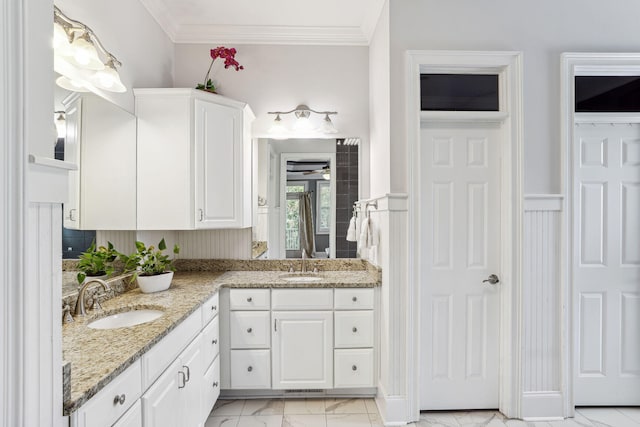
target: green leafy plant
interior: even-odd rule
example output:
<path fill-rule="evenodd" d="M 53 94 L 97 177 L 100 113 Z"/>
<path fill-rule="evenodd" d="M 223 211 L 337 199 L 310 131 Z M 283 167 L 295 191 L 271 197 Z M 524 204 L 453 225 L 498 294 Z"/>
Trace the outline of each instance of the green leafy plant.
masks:
<path fill-rule="evenodd" d="M 95 239 L 88 249 L 79 256 L 78 268 L 80 271 L 76 276 L 79 283 L 83 283 L 87 276 L 98 276 L 110 274 L 114 272 L 113 262 L 119 254 L 114 248 L 113 244 L 111 242 L 107 242 L 107 247 L 103 246 L 96 247 Z"/>
<path fill-rule="evenodd" d="M 162 252 L 167 248 L 164 238 L 158 243 L 157 250 L 152 244 L 147 248 L 143 242 L 136 241 L 136 251 L 129 255 L 119 254 L 119 258 L 123 263 L 126 272 L 133 272 L 132 281 L 136 279 L 138 275 L 145 276 L 159 275 L 169 271 L 176 271 L 172 264 L 173 260 Z M 175 244 L 173 250 L 174 255 L 179 253 L 179 246 Z"/>

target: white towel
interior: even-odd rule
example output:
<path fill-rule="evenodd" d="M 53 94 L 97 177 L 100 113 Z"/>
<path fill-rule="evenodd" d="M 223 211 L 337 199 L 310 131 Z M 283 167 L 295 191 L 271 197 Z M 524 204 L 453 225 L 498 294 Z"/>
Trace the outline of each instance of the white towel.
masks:
<path fill-rule="evenodd" d="M 369 240 L 371 232 L 370 229 L 370 222 L 369 218 L 365 218 L 362 222 L 360 226 L 359 245 L 360 249 L 368 248 L 371 242 Z"/>
<path fill-rule="evenodd" d="M 357 241 L 356 226 L 356 217 L 352 215 L 349 225 L 346 236 L 346 240 L 348 241 L 355 242 Z"/>

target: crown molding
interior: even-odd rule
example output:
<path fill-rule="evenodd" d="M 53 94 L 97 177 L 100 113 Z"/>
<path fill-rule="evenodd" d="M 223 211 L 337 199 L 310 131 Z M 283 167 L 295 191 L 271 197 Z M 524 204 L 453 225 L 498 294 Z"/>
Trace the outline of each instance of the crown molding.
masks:
<path fill-rule="evenodd" d="M 367 44 L 370 43 L 374 33 L 379 21 L 385 2 L 385 0 L 371 0 L 371 6 L 367 10 L 367 12 L 364 17 L 361 27 L 363 33 L 367 40 Z"/>
<path fill-rule="evenodd" d="M 167 7 L 163 0 L 139 0 L 140 2 L 148 11 L 171 40 L 175 43 L 175 39 L 177 32 L 177 25 L 175 24 Z"/>
<path fill-rule="evenodd" d="M 317 26 L 313 27 L 299 26 L 215 25 L 178 25 L 163 0 L 139 0 L 142 4 L 174 43 L 210 43 L 249 44 L 318 45 L 367 46 L 375 30 L 385 0 L 372 0 L 373 5 L 366 13 L 362 25 L 358 26 Z"/>
<path fill-rule="evenodd" d="M 360 27 L 313 27 L 291 26 L 215 25 L 180 25 L 173 39 L 174 43 L 209 43 L 213 41 L 220 43 L 249 44 L 276 44 L 299 45 L 368 45 L 368 40 Z"/>

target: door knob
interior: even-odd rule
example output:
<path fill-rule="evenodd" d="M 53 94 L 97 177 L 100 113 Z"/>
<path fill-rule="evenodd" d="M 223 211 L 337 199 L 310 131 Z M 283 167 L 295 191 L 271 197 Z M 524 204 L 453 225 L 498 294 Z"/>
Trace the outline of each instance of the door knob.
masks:
<path fill-rule="evenodd" d="M 488 282 L 489 284 L 494 285 L 498 283 L 500 281 L 497 275 L 493 274 L 491 274 L 487 279 L 483 280 L 483 284 L 484 283 Z"/>

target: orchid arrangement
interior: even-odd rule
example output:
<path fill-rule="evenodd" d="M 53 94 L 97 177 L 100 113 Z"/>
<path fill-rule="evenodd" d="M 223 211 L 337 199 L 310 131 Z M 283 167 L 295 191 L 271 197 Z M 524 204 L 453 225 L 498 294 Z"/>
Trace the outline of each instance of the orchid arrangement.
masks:
<path fill-rule="evenodd" d="M 224 68 L 226 69 L 232 67 L 237 71 L 245 69 L 234 59 L 237 52 L 235 48 L 227 48 L 220 46 L 210 50 L 210 55 L 212 59 L 208 70 L 204 79 L 204 83 L 196 85 L 196 89 L 201 89 L 215 92 L 215 87 L 212 81 L 209 77 L 212 67 L 216 59 L 220 58 L 224 59 Z"/>

